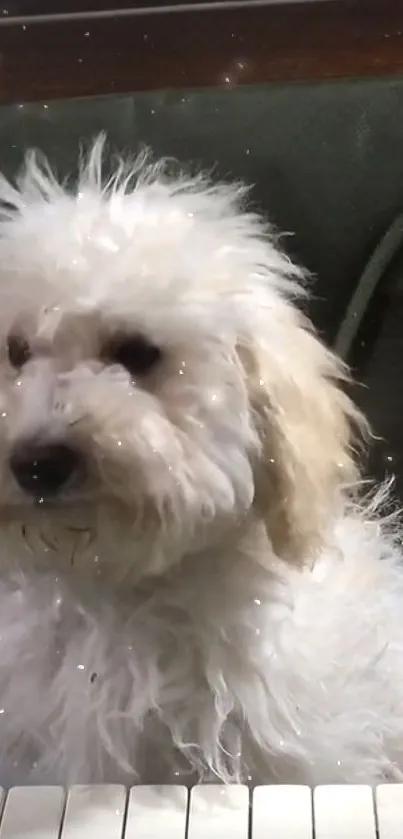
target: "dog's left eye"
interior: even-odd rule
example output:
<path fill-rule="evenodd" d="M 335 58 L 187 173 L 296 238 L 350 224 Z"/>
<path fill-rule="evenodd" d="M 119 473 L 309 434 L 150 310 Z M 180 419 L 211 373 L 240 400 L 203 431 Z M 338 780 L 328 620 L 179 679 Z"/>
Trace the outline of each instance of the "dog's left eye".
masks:
<path fill-rule="evenodd" d="M 162 352 L 159 347 L 149 341 L 142 335 L 127 337 L 121 337 L 112 341 L 104 354 L 107 361 L 112 364 L 117 364 L 123 367 L 134 376 L 138 376 L 145 375 L 152 371 L 162 358 Z"/>

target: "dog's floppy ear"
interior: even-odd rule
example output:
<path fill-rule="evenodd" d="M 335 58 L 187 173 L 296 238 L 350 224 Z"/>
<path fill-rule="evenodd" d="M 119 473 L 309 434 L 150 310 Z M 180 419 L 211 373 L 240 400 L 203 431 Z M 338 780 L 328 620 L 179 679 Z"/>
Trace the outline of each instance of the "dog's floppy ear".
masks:
<path fill-rule="evenodd" d="M 277 299 L 275 311 L 269 307 L 262 320 L 262 310 L 257 314 L 255 330 L 239 350 L 246 373 L 250 402 L 259 434 L 261 446 L 255 477 L 255 505 L 264 521 L 276 553 L 290 561 L 297 562 L 310 561 L 319 547 L 332 511 L 336 515 L 342 486 L 356 481 L 358 476 L 354 453 L 355 440 L 362 438 L 366 423 L 341 387 L 347 374 L 342 365 L 318 339 L 300 311 L 285 300 Z"/>

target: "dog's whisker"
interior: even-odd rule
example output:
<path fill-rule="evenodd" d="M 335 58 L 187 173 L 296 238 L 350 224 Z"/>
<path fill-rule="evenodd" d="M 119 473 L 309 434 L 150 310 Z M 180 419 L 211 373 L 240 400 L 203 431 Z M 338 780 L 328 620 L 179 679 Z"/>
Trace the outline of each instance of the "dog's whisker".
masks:
<path fill-rule="evenodd" d="M 57 542 L 53 540 L 50 539 L 42 530 L 40 534 L 40 539 L 45 548 L 51 551 L 56 551 L 57 549 Z"/>

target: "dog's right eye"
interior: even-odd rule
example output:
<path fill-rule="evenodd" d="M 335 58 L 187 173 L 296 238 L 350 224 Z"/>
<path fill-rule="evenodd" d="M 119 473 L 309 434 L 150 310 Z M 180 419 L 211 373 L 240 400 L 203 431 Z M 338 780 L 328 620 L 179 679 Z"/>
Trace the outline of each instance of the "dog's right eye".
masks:
<path fill-rule="evenodd" d="M 133 376 L 144 376 L 151 372 L 162 358 L 162 353 L 159 347 L 154 344 L 141 335 L 130 336 L 115 338 L 109 345 L 104 355 L 109 363 L 117 364 L 123 367 Z"/>
<path fill-rule="evenodd" d="M 10 363 L 15 369 L 20 369 L 27 363 L 31 356 L 31 353 L 29 345 L 25 338 L 17 335 L 9 335 L 7 342 L 7 350 Z"/>

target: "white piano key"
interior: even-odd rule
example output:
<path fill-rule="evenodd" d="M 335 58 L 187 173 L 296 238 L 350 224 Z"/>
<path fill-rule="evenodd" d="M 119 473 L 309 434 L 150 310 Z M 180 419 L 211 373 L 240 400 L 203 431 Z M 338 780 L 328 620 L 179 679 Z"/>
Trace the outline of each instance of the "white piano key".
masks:
<path fill-rule="evenodd" d="M 313 798 L 314 810 L 315 839 L 376 839 L 376 829 L 373 794 L 371 787 L 363 785 L 330 785 L 316 787 Z"/>
<path fill-rule="evenodd" d="M 6 799 L 0 825 L 0 839 L 33 839 L 38 836 L 42 839 L 58 839 L 61 825 L 65 799 L 64 790 L 60 787 L 53 787 L 40 786 L 36 787 L 15 787 L 10 790 Z"/>
<path fill-rule="evenodd" d="M 239 785 L 232 785 L 226 786 L 207 784 L 194 787 L 191 791 L 190 798 L 188 832 L 187 839 L 228 839 L 248 839 L 249 815 L 249 791 L 247 786 Z"/>
<path fill-rule="evenodd" d="M 121 839 L 123 831 L 127 793 L 125 787 L 117 785 L 81 786 L 77 785 L 70 788 L 67 800 L 61 839 Z"/>
<path fill-rule="evenodd" d="M 376 809 L 378 825 L 378 833 L 379 839 L 402 839 L 403 835 L 403 784 L 391 784 L 379 785 L 376 791 Z"/>
<path fill-rule="evenodd" d="M 252 826 L 251 839 L 293 839 L 312 839 L 313 835 L 312 810 L 312 794 L 309 786 L 275 785 L 269 786 L 259 786 L 254 789 L 252 800 Z"/>
<path fill-rule="evenodd" d="M 130 790 L 124 839 L 185 839 L 186 833 L 187 810 L 188 802 L 188 790 L 183 786 L 168 785 L 154 786 L 139 785 Z"/>

